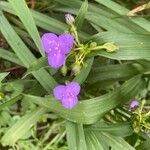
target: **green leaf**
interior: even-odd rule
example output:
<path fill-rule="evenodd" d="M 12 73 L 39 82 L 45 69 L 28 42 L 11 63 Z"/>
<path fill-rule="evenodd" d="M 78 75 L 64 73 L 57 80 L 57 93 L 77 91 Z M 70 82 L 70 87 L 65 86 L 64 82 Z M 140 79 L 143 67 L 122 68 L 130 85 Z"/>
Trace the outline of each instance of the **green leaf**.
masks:
<path fill-rule="evenodd" d="M 58 20 L 51 17 L 38 12 L 33 10 L 31 10 L 31 12 L 35 21 L 36 25 L 48 31 L 53 32 L 59 34 L 65 32 L 63 31 L 67 29 L 67 25 L 64 23 Z M 15 15 L 15 12 L 9 4 L 10 3 L 5 2 L 1 2 L 0 4 L 0 8 L 5 11 L 11 13 Z M 89 35 L 87 33 L 79 32 L 79 36 L 83 39 L 87 39 L 87 38 Z"/>
<path fill-rule="evenodd" d="M 49 69 L 50 74 L 53 75 L 57 72 L 57 70 L 50 67 L 47 62 L 47 57 L 42 57 L 38 59 L 36 60 L 38 61 L 33 62 L 29 67 L 27 71 L 23 77 L 24 78 L 28 75 L 34 73 L 32 72 L 37 71 L 43 68 L 44 70 L 44 68 L 47 69 L 45 68 Z"/>
<path fill-rule="evenodd" d="M 47 29 L 45 30 L 51 31 L 55 33 L 60 33 L 64 31 L 67 27 L 67 25 L 66 25 L 60 21 L 51 17 L 48 16 L 36 11 L 32 10 L 30 10 L 34 19 L 36 24 L 42 28 Z M 8 2 L 1 2 L 0 4 L 0 8 L 5 11 L 11 13 L 15 15 L 15 12 L 11 6 Z"/>
<path fill-rule="evenodd" d="M 113 59 L 122 60 L 127 60 L 144 59 L 150 59 L 150 50 L 149 52 L 150 47 L 149 40 L 150 42 L 150 37 L 149 35 L 131 34 L 122 33 L 116 32 L 104 32 L 95 35 L 88 40 L 91 40 L 96 42 L 99 44 L 105 43 L 108 42 L 115 42 L 113 43 L 119 47 L 119 48 L 120 49 L 115 52 L 111 53 L 109 53 L 105 51 L 100 50 L 96 52 L 92 52 L 96 55 L 98 55 Z"/>
<path fill-rule="evenodd" d="M 139 64 L 140 63 L 134 63 L 135 62 L 131 63 L 120 64 L 112 65 L 106 65 L 98 67 L 93 68 L 88 77 L 87 82 L 91 84 L 91 83 L 112 81 L 125 81 L 125 80 L 130 78 L 134 76 L 145 72 L 149 69 L 150 71 L 150 68 L 147 64 L 147 66 Z M 149 64 L 150 66 L 150 63 Z"/>
<path fill-rule="evenodd" d="M 120 15 L 127 16 L 127 14 L 129 11 L 129 10 L 115 2 L 108 0 L 94 0 L 97 2 L 112 10 Z M 150 32 L 150 22 L 148 20 L 144 19 L 141 17 L 130 17 L 130 20 L 141 27 L 142 28 L 149 32 Z"/>
<path fill-rule="evenodd" d="M 4 73 L 0 73 L 0 84 L 4 78 L 10 73 L 8 72 L 2 72 Z"/>
<path fill-rule="evenodd" d="M 77 132 L 77 127 L 75 123 L 68 121 L 66 121 L 66 127 L 67 139 L 69 150 L 77 150 L 77 137 L 78 139 Z"/>
<path fill-rule="evenodd" d="M 147 138 L 146 141 L 142 142 L 139 146 L 136 147 L 136 150 L 149 150 L 150 142 L 150 138 Z"/>
<path fill-rule="evenodd" d="M 88 66 L 83 67 L 80 72 L 73 80 L 74 81 L 75 81 L 81 84 L 85 81 L 91 69 L 93 63 L 94 57 L 93 57 L 89 59 L 84 63 Z"/>
<path fill-rule="evenodd" d="M 131 135 L 133 132 L 133 128 L 132 130 L 131 124 L 127 123 L 118 123 L 114 124 L 110 123 L 99 123 L 98 125 L 98 123 L 95 125 L 89 126 L 85 128 L 86 131 L 90 130 L 98 132 L 105 132 L 110 134 L 113 135 L 121 137 L 125 137 Z"/>
<path fill-rule="evenodd" d="M 105 140 L 105 142 L 106 140 L 108 145 L 109 143 L 109 147 L 110 145 L 113 149 L 120 150 L 118 149 L 127 150 L 136 150 L 131 146 L 122 138 L 111 135 L 107 133 L 101 132 L 101 134 L 100 134 Z M 99 135 L 97 134 L 96 134 L 97 136 Z"/>
<path fill-rule="evenodd" d="M 67 138 L 69 149 L 70 150 L 87 150 L 87 148 L 85 138 L 83 126 L 82 124 L 76 124 L 72 122 L 68 121 L 66 121 L 66 128 L 67 134 Z"/>
<path fill-rule="evenodd" d="M 75 19 L 75 24 L 77 29 L 80 29 L 81 28 L 86 14 L 88 9 L 88 0 L 84 0 L 84 2 L 83 2 L 79 11 Z"/>
<path fill-rule="evenodd" d="M 47 57 L 42 57 L 38 59 L 29 66 L 28 71 L 29 72 L 37 71 L 38 70 L 42 68 L 44 68 L 48 66 L 47 59 Z"/>
<path fill-rule="evenodd" d="M 23 64 L 14 53 L 9 51 L 2 48 L 0 48 L 0 58 L 2 58 L 14 63 L 15 63 L 21 66 L 25 66 Z"/>
<path fill-rule="evenodd" d="M 67 25 L 64 23 L 58 20 L 43 14 L 36 11 L 32 11 L 33 16 L 35 20 L 35 22 L 37 25 L 38 26 L 48 31 L 50 31 L 58 34 L 62 33 L 67 29 Z M 87 39 L 87 38 L 89 35 L 87 33 L 79 32 L 79 36 L 83 39 Z"/>
<path fill-rule="evenodd" d="M 0 20 L 2 34 L 3 34 L 7 41 L 13 49 L 18 57 L 23 63 L 26 67 L 28 67 L 30 63 L 31 62 L 36 60 L 36 59 L 26 46 L 16 33 L 9 23 L 5 17 L 2 12 L 0 12 L 1 14 L 0 18 L 1 22 Z"/>
<path fill-rule="evenodd" d="M 51 97 L 47 97 L 43 98 L 35 96 L 29 95 L 25 95 L 25 97 L 34 103 L 35 103 L 43 107 L 45 107 L 52 111 L 56 113 L 60 116 L 70 121 L 72 121 L 76 123 L 87 124 L 91 124 L 99 120 L 105 113 L 118 106 L 119 105 L 123 105 L 123 104 L 131 99 L 132 99 L 143 89 L 145 85 L 145 82 L 142 78 L 141 80 L 141 76 L 134 76 L 136 77 L 132 78 L 124 83 L 123 85 L 114 90 L 114 91 L 104 95 L 94 98 L 86 100 L 80 100 L 79 104 L 74 108 L 70 110 L 64 108 L 53 96 Z"/>
<path fill-rule="evenodd" d="M 8 130 L 4 135 L 1 140 L 1 141 L 4 146 L 7 145 L 13 145 L 22 137 L 27 133 L 30 129 L 39 119 L 46 111 L 46 109 L 44 108 L 37 108 L 37 109 L 29 113 L 24 116 L 19 120 L 12 126 L 8 129 Z"/>
<path fill-rule="evenodd" d="M 95 25 L 99 27 L 104 28 L 106 30 L 113 32 L 122 32 L 133 33 L 132 29 L 130 29 L 125 26 L 124 26 L 119 22 L 111 18 L 104 15 L 104 16 L 98 12 L 99 13 L 95 12 L 87 12 L 86 16 L 85 17 L 86 21 L 87 20 L 94 25 Z M 77 14 L 78 10 L 78 9 L 67 8 L 65 7 L 66 8 L 61 7 L 63 8 L 59 8 L 56 10 L 63 12 L 68 12 L 73 14 Z M 107 13 L 106 11 L 105 13 Z"/>
<path fill-rule="evenodd" d="M 45 54 L 43 50 L 42 49 L 41 43 L 40 41 L 40 37 L 35 24 L 34 20 L 30 11 L 26 4 L 27 3 L 23 0 L 22 1 L 20 4 L 18 1 L 19 0 L 9 0 L 9 2 L 13 8 L 20 19 L 23 23 L 29 33 L 30 34 L 32 38 L 39 50 L 42 55 L 45 56 Z"/>
<path fill-rule="evenodd" d="M 7 107 L 13 104 L 22 98 L 22 94 L 18 94 L 18 95 L 8 100 L 1 103 L 0 106 L 0 110 L 4 108 L 5 107 Z"/>
<path fill-rule="evenodd" d="M 36 61 L 31 64 L 30 65 L 28 69 L 26 74 L 29 74 L 33 72 L 34 71 L 36 71 L 42 68 L 46 68 L 49 69 L 51 75 L 55 74 L 57 71 L 57 70 L 52 68 L 48 65 L 47 58 L 48 57 L 42 57 L 36 60 Z"/>
<path fill-rule="evenodd" d="M 35 22 L 37 25 L 38 26 L 49 31 L 60 34 L 60 33 L 64 32 L 65 29 L 66 31 L 67 25 L 62 22 L 58 20 L 43 14 L 33 10 L 31 11 L 33 16 L 35 20 Z"/>
<path fill-rule="evenodd" d="M 77 124 L 78 134 L 78 150 L 87 150 L 87 146 L 85 138 L 85 133 L 84 132 L 83 125 L 81 124 Z"/>
<path fill-rule="evenodd" d="M 99 141 L 99 140 L 95 135 L 94 133 L 89 130 L 90 131 L 87 131 L 85 135 L 86 135 L 86 138 L 88 150 L 105 150 L 105 149 L 106 146 L 108 150 L 109 147 L 104 143 L 106 142 L 101 141 L 103 140 Z M 103 144 L 105 144 L 105 147 L 104 146 Z"/>
<path fill-rule="evenodd" d="M 104 29 L 115 32 L 128 33 L 138 33 L 147 34 L 147 31 L 146 31 L 141 27 L 131 21 L 130 18 L 126 17 L 123 17 L 119 15 L 110 9 L 106 8 L 101 5 L 94 5 L 89 3 L 89 8 L 87 13 L 85 17 L 89 22 L 101 27 Z M 81 1 L 67 0 L 56 0 L 57 2 L 67 6 L 69 7 L 65 8 L 63 6 L 55 9 L 59 10 L 57 11 L 65 12 L 69 13 L 76 14 L 78 13 L 78 9 L 80 8 L 82 3 Z"/>
<path fill-rule="evenodd" d="M 2 33 L 18 57 L 27 68 L 34 62 L 36 61 L 36 58 L 34 56 L 27 47 L 16 33 L 9 23 L 1 11 L 0 20 L 0 25 Z M 50 75 L 47 71 L 41 68 L 41 69 L 32 73 L 35 77 L 46 90 L 49 91 L 54 88 L 57 83 L 56 82 Z"/>

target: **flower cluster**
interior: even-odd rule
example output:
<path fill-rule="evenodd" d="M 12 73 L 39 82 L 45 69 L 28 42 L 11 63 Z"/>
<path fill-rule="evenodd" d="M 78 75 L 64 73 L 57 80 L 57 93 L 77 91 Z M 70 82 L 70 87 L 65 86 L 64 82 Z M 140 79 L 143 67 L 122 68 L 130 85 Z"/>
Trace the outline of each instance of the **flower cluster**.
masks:
<path fill-rule="evenodd" d="M 146 100 L 143 100 L 140 102 L 136 100 L 132 100 L 134 101 L 131 101 L 129 108 L 129 110 L 131 113 L 131 123 L 135 133 L 144 132 L 145 135 L 145 133 L 148 134 L 150 133 L 150 120 L 149 122 L 150 116 L 150 112 L 148 107 L 143 105 L 147 104 L 146 103 Z"/>
<path fill-rule="evenodd" d="M 56 69 L 60 67 L 65 63 L 65 60 L 66 56 L 64 55 L 68 54 L 73 46 L 74 41 L 74 37 L 70 34 L 65 33 L 60 35 L 60 36 L 55 35 L 57 34 L 51 33 L 45 33 L 42 37 L 41 39 L 43 48 L 44 50 L 48 55 L 48 62 L 50 66 Z"/>
<path fill-rule="evenodd" d="M 72 109 L 78 102 L 77 94 L 78 95 L 80 91 L 80 85 L 76 82 L 71 82 L 66 85 L 59 85 L 54 88 L 53 93 L 56 99 L 57 99 L 61 102 L 64 107 L 68 109 Z"/>
<path fill-rule="evenodd" d="M 61 67 L 62 65 L 61 71 L 63 75 L 66 75 L 67 73 L 66 58 L 66 54 L 68 54 L 67 59 L 71 58 L 71 67 L 69 68 L 71 72 L 71 75 L 77 75 L 80 71 L 82 67 L 86 66 L 85 61 L 87 55 L 91 52 L 97 50 L 104 49 L 108 52 L 112 52 L 117 51 L 118 47 L 112 43 L 106 43 L 103 45 L 98 45 L 94 42 L 90 43 L 82 44 L 79 39 L 78 33 L 75 24 L 75 18 L 70 14 L 66 14 L 65 17 L 66 22 L 69 26 L 68 31 L 70 33 L 65 33 L 58 36 L 56 34 L 52 33 L 46 33 L 42 36 L 41 40 L 43 48 L 45 52 L 48 56 L 48 63 L 52 68 L 56 69 Z M 79 84 L 75 82 L 71 82 L 66 85 L 60 85 L 55 88 L 53 92 L 56 99 L 57 99 L 62 103 L 64 107 L 70 109 L 74 107 L 78 102 L 78 100 L 77 96 L 80 92 L 80 88 Z"/>

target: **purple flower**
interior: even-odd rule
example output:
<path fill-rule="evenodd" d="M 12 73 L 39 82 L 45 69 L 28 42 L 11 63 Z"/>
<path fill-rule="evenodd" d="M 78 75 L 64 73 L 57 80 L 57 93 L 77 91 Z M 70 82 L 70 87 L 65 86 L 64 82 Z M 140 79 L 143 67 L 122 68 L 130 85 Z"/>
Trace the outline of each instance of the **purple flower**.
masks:
<path fill-rule="evenodd" d="M 135 100 L 133 100 L 130 104 L 128 111 L 129 110 L 130 111 L 134 108 L 136 108 L 139 104 L 139 102 Z"/>
<path fill-rule="evenodd" d="M 70 109 L 72 109 L 76 104 L 77 106 L 78 100 L 77 95 L 79 94 L 80 90 L 80 85 L 76 82 L 71 82 L 66 85 L 59 85 L 53 89 L 53 93 L 55 98 L 59 100 L 65 108 Z"/>
<path fill-rule="evenodd" d="M 42 37 L 41 39 L 43 48 L 44 50 L 48 55 L 48 62 L 50 66 L 54 68 L 58 68 L 60 67 L 64 64 L 65 60 L 65 54 L 68 54 L 73 46 L 74 41 L 74 37 L 70 34 L 65 33 L 60 35 L 61 36 L 58 36 L 53 33 L 45 33 Z"/>

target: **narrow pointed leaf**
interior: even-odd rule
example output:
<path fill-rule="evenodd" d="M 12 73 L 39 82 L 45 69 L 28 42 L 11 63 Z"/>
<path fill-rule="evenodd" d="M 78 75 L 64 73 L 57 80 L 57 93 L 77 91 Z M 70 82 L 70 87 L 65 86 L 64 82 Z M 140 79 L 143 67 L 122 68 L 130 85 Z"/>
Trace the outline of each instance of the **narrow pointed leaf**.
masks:
<path fill-rule="evenodd" d="M 45 55 L 43 50 L 42 49 L 41 43 L 40 41 L 40 37 L 37 29 L 32 15 L 29 9 L 26 4 L 25 0 L 22 0 L 21 3 L 17 0 L 9 0 L 10 5 L 12 6 L 15 11 L 15 12 L 23 23 L 25 27 L 29 33 L 35 43 L 38 48 L 40 52 L 43 56 Z"/>

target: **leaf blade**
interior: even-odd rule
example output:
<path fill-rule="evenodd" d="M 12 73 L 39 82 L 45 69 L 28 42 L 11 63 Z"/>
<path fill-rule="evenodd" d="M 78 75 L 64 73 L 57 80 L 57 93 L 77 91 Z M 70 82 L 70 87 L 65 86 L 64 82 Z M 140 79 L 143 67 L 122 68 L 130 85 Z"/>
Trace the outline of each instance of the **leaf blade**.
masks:
<path fill-rule="evenodd" d="M 21 21 L 22 21 L 28 32 L 31 36 L 32 38 L 39 50 L 43 57 L 44 55 L 45 57 L 45 54 L 43 50 L 42 49 L 41 43 L 40 41 L 40 37 L 34 21 L 34 20 L 30 11 L 26 4 L 27 3 L 23 0 L 21 1 L 23 2 L 19 3 L 18 0 L 9 0 L 9 2 L 15 11 L 16 13 L 19 17 Z"/>
<path fill-rule="evenodd" d="M 46 110 L 45 108 L 37 108 L 36 110 L 32 111 L 33 112 L 27 114 L 24 116 L 16 123 L 11 127 L 8 130 L 4 135 L 1 140 L 4 146 L 5 145 L 14 145 L 16 141 L 17 142 L 24 134 L 25 136 L 25 133 L 29 131 L 29 130 L 38 120 L 41 116 L 43 114 L 47 111 Z"/>
<path fill-rule="evenodd" d="M 88 9 L 88 1 L 87 0 L 83 0 L 85 1 L 83 2 L 79 11 L 75 19 L 75 24 L 77 29 L 80 29 L 81 28 L 86 14 Z"/>

